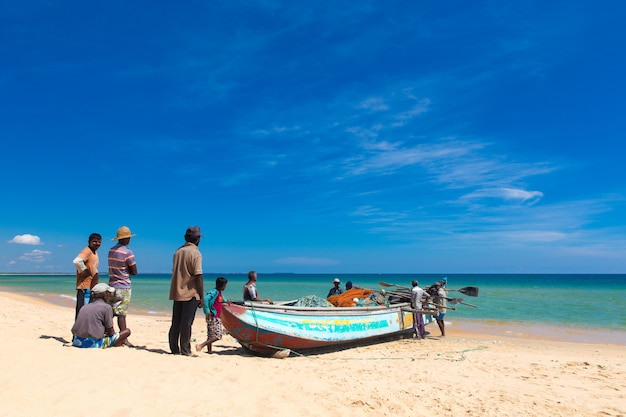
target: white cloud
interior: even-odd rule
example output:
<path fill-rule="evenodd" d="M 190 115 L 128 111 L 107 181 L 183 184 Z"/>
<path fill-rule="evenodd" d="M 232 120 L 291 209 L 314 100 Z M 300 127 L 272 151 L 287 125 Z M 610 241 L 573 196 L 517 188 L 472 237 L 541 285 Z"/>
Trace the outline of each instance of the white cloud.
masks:
<path fill-rule="evenodd" d="M 311 266 L 329 266 L 338 265 L 340 262 L 336 260 L 328 258 L 318 258 L 296 257 L 288 257 L 275 260 L 275 264 L 286 265 Z"/>
<path fill-rule="evenodd" d="M 32 252 L 28 252 L 23 254 L 19 259 L 23 261 L 30 262 L 39 263 L 43 262 L 46 258 L 46 256 L 51 255 L 51 251 L 33 250 Z"/>
<path fill-rule="evenodd" d="M 16 235 L 13 239 L 8 241 L 10 243 L 29 245 L 40 245 L 42 244 L 39 236 L 28 234 L 25 234 L 21 235 Z"/>

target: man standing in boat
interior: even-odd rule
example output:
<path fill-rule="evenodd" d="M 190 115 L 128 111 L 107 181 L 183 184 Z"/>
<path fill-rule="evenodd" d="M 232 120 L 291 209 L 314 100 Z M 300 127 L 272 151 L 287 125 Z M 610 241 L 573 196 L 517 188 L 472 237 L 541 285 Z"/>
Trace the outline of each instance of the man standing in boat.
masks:
<path fill-rule="evenodd" d="M 343 293 L 342 289 L 340 287 L 341 282 L 339 278 L 334 278 L 333 282 L 334 286 L 330 289 L 328 294 L 326 298 L 328 298 L 335 295 L 339 295 Z"/>
<path fill-rule="evenodd" d="M 243 297 L 244 301 L 262 302 L 266 302 L 273 305 L 273 301 L 270 299 L 264 299 L 258 298 L 258 293 L 256 287 L 257 275 L 256 271 L 250 271 L 248 274 L 248 282 L 244 285 L 243 290 Z"/>

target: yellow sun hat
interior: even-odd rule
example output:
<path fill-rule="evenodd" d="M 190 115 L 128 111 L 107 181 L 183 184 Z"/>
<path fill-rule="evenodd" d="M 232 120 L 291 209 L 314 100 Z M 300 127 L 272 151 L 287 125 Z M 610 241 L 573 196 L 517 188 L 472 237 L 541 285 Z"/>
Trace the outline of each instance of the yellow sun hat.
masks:
<path fill-rule="evenodd" d="M 117 230 L 117 234 L 115 238 L 112 239 L 112 241 L 128 238 L 129 238 L 137 235 L 135 234 L 131 234 L 131 233 L 130 229 L 126 226 L 122 226 Z"/>

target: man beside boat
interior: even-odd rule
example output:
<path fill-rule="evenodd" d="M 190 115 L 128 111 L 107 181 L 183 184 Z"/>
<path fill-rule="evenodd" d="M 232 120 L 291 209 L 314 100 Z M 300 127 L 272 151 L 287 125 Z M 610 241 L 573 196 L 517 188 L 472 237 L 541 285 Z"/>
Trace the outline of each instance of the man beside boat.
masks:
<path fill-rule="evenodd" d="M 442 286 L 441 281 L 434 283 L 432 287 L 433 295 L 433 302 L 437 309 L 436 315 L 432 316 L 436 321 L 441 332 L 441 336 L 445 336 L 445 326 L 444 317 L 447 311 L 447 297 L 446 292 Z"/>
<path fill-rule="evenodd" d="M 423 310 L 423 304 L 430 296 L 424 289 L 420 288 L 417 280 L 412 280 L 411 299 L 411 306 L 413 310 L 413 323 L 414 337 L 418 339 L 425 339 L 426 335 L 424 320 L 423 315 L 419 311 Z"/>
<path fill-rule="evenodd" d="M 202 236 L 200 227 L 192 226 L 187 228 L 184 238 L 186 242 L 174 254 L 169 299 L 173 301 L 172 318 L 171 325 L 168 335 L 170 350 L 172 354 L 180 354 L 186 356 L 198 356 L 191 352 L 191 341 L 192 327 L 197 309 L 204 306 L 203 294 L 204 290 L 202 263 L 202 255 L 198 248 Z"/>

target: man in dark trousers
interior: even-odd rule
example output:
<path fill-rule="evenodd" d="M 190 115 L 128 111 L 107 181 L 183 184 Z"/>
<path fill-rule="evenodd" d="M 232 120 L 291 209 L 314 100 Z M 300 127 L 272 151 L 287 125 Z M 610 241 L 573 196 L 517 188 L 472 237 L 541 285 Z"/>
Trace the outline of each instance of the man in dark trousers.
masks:
<path fill-rule="evenodd" d="M 197 308 L 203 307 L 203 293 L 202 256 L 198 248 L 201 238 L 200 227 L 192 226 L 186 229 L 185 238 L 185 244 L 176 251 L 173 257 L 173 265 L 169 299 L 173 300 L 172 321 L 169 333 L 169 342 L 171 353 L 189 356 L 198 356 L 191 352 L 191 336 L 193 323 Z"/>

